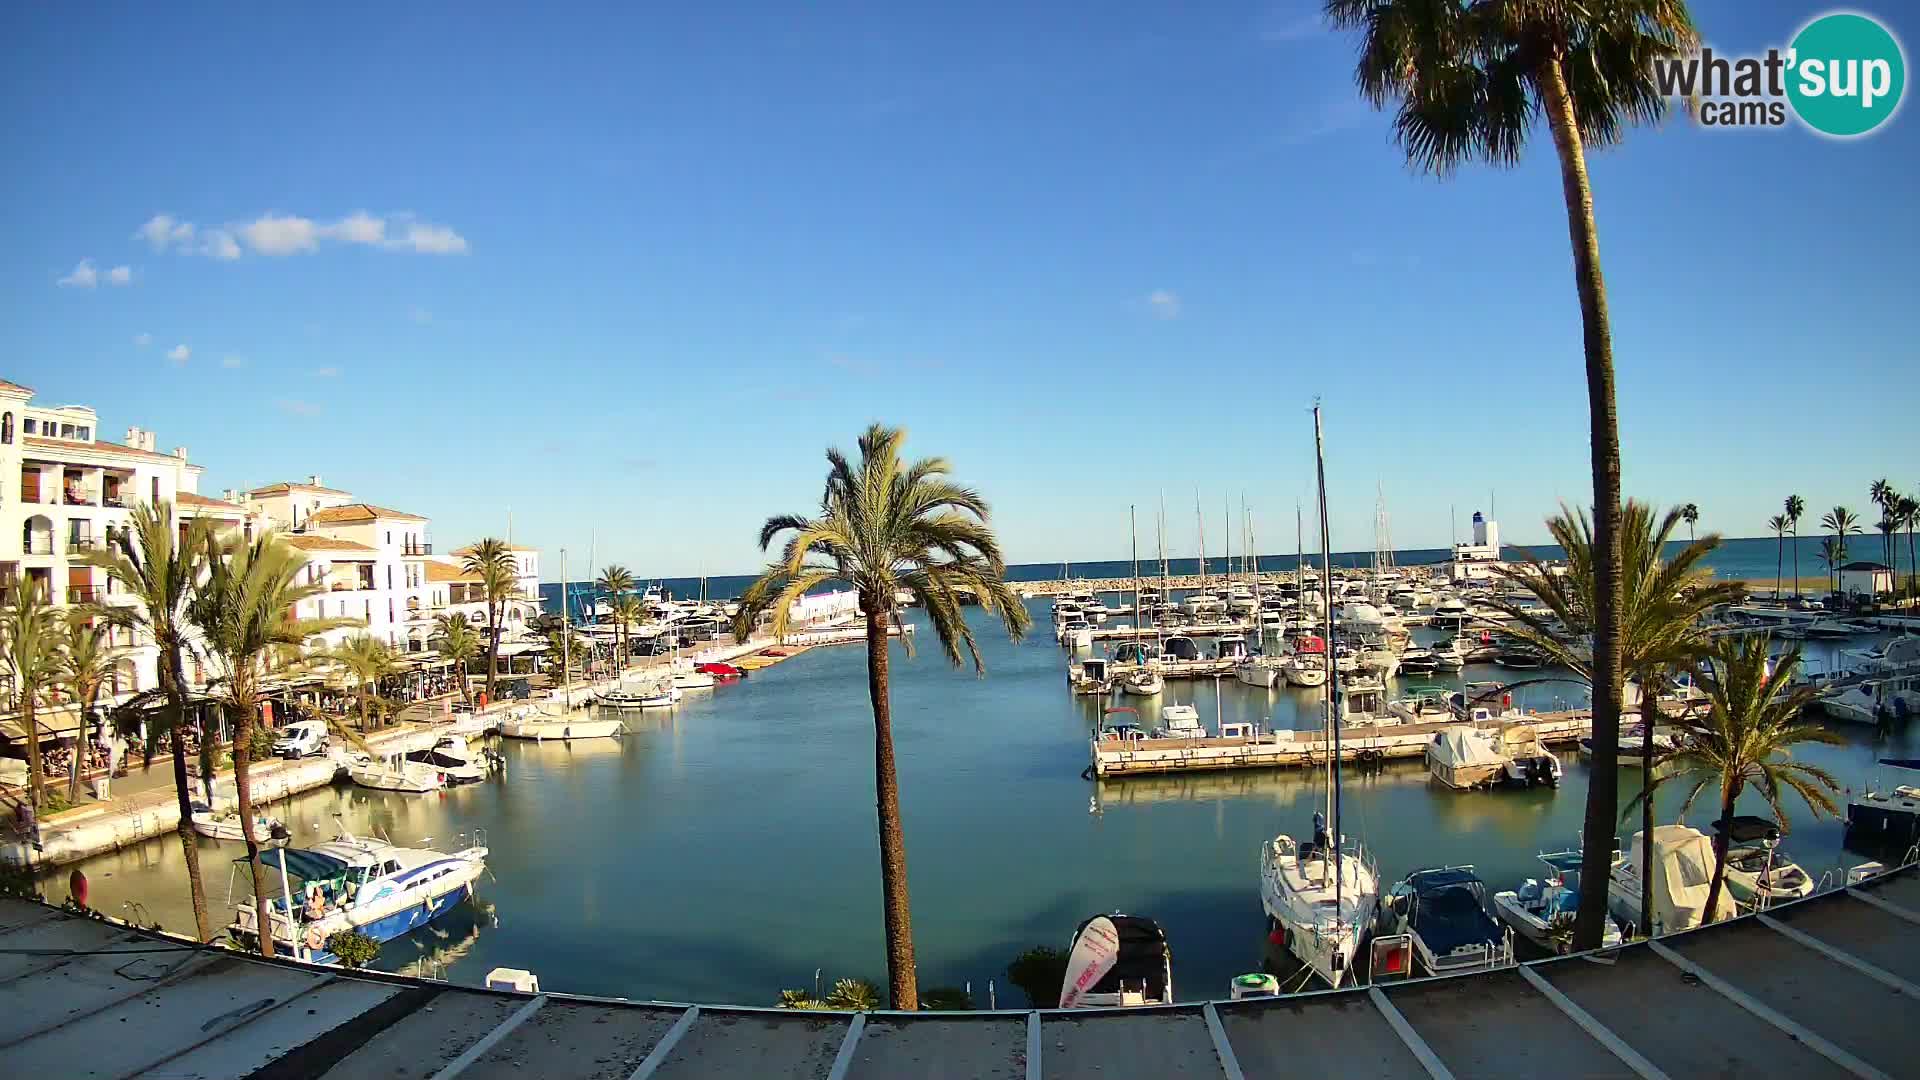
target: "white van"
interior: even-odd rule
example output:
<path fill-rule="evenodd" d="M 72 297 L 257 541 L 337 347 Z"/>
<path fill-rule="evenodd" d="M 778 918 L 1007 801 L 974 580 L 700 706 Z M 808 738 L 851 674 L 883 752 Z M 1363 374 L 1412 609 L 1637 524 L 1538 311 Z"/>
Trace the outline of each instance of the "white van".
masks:
<path fill-rule="evenodd" d="M 313 754 L 324 753 L 329 747 L 329 738 L 325 724 L 320 721 L 296 721 L 286 726 L 273 746 L 274 752 L 287 758 L 296 759 Z"/>

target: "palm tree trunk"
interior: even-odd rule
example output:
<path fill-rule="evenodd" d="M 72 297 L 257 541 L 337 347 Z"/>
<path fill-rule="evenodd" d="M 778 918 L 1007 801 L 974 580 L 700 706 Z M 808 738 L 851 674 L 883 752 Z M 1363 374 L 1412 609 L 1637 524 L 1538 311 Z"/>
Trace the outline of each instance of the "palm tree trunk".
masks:
<path fill-rule="evenodd" d="M 366 679 L 362 678 L 358 680 L 357 700 L 359 709 L 361 731 L 365 733 L 369 731 L 370 722 Z"/>
<path fill-rule="evenodd" d="M 1911 587 L 1920 582 L 1920 562 L 1916 561 L 1915 550 L 1915 529 L 1913 524 L 1910 520 L 1908 529 L 1909 547 L 1909 583 Z"/>
<path fill-rule="evenodd" d="M 493 603 L 489 599 L 488 608 L 489 638 L 488 657 L 489 663 L 484 695 L 489 706 L 494 702 L 495 688 L 498 671 L 497 661 L 500 635 L 497 616 Z"/>
<path fill-rule="evenodd" d="M 1655 824 L 1655 816 L 1653 800 L 1653 742 L 1659 715 L 1657 695 L 1658 681 L 1651 680 L 1643 684 L 1641 710 L 1645 730 L 1642 749 L 1642 833 L 1640 889 L 1640 934 L 1648 939 L 1653 935 L 1652 916 L 1653 893 L 1650 869 L 1652 863 L 1652 847 Z"/>
<path fill-rule="evenodd" d="M 89 699 L 79 703 L 79 726 L 76 732 L 75 750 L 72 756 L 68 792 L 69 805 L 78 804 L 79 797 L 82 762 L 86 760 L 88 752 L 88 742 L 87 733 L 89 715 L 93 707 L 93 701 Z"/>
<path fill-rule="evenodd" d="M 1778 533 L 1776 535 L 1777 544 L 1776 567 L 1776 587 L 1774 596 L 1776 601 L 1781 597 L 1781 583 L 1784 559 L 1784 536 Z"/>
<path fill-rule="evenodd" d="M 1610 331 L 1593 204 L 1581 137 L 1558 56 L 1543 63 L 1539 79 L 1547 94 L 1547 118 L 1559 159 L 1583 328 L 1583 338 L 1590 416 L 1592 469 L 1594 485 L 1595 634 L 1593 664 L 1593 764 L 1585 816 L 1582 891 L 1575 924 L 1574 947 L 1583 951 L 1602 944 L 1618 792 L 1617 756 L 1621 694 L 1621 644 L 1619 626 L 1621 559 L 1618 544 L 1621 472 Z"/>
<path fill-rule="evenodd" d="M 1792 529 L 1792 535 L 1795 542 L 1795 556 L 1793 563 L 1795 570 L 1795 584 L 1794 597 L 1799 597 L 1800 593 L 1798 567 L 1797 522 Z"/>
<path fill-rule="evenodd" d="M 1724 828 L 1717 831 L 1712 843 L 1715 862 L 1706 906 L 1703 913 L 1703 922 L 1711 922 L 1723 889 L 1729 840 L 1728 831 Z M 1730 823 L 1741 785 L 1736 779 L 1731 784 L 1723 785 L 1723 793 L 1720 820 Z"/>
<path fill-rule="evenodd" d="M 203 881 L 201 876 L 197 844 L 191 821 L 192 795 L 186 762 L 187 757 L 182 730 L 185 721 L 184 674 L 177 645 L 171 648 L 162 645 L 159 675 L 172 717 L 169 728 L 172 762 L 178 807 L 177 833 L 182 846 L 198 940 L 208 942 L 213 939 Z"/>
<path fill-rule="evenodd" d="M 252 880 L 259 952 L 267 958 L 275 955 L 272 928 L 268 913 L 269 885 L 265 870 L 259 858 L 260 848 L 255 826 L 250 781 L 251 745 L 254 717 L 249 693 L 243 690 L 232 720 L 234 732 L 233 751 L 233 766 L 238 808 Z"/>
<path fill-rule="evenodd" d="M 44 765 L 34 704 L 37 691 L 30 688 L 21 694 L 21 707 L 22 727 L 26 734 L 29 775 L 29 798 L 34 807 L 39 808 L 44 802 Z"/>
<path fill-rule="evenodd" d="M 862 598 L 867 617 L 867 643 L 870 696 L 874 718 L 876 745 L 876 798 L 891 1009 L 913 1011 L 918 1009 L 916 965 L 910 913 L 907 864 L 900 814 L 898 783 L 890 717 L 888 609 L 876 593 Z"/>

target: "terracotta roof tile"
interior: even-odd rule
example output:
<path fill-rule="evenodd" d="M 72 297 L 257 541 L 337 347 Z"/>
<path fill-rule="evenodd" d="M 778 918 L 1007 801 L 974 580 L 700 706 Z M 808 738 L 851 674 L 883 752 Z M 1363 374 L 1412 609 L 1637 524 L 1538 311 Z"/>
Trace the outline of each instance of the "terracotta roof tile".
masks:
<path fill-rule="evenodd" d="M 479 575 L 467 573 L 459 566 L 430 559 L 426 564 L 426 580 L 432 583 L 455 582 L 480 582 Z"/>
<path fill-rule="evenodd" d="M 303 534 L 286 536 L 287 543 L 302 550 L 317 551 L 343 551 L 373 554 L 375 549 L 355 542 L 326 537 Z"/>
<path fill-rule="evenodd" d="M 278 494 L 283 494 L 295 490 L 341 495 L 350 495 L 350 493 L 339 489 L 300 483 L 283 482 L 250 490 L 248 494 L 256 496 Z"/>
<path fill-rule="evenodd" d="M 428 520 L 420 516 L 364 503 L 353 503 L 315 511 L 307 520 L 317 524 L 341 524 L 383 520 L 400 520 L 423 521 Z"/>
<path fill-rule="evenodd" d="M 172 455 L 138 449 L 121 444 L 100 440 L 89 444 L 65 439 L 50 439 L 37 436 L 21 436 L 24 445 L 53 449 L 88 450 L 120 456 L 134 457 L 145 460 L 156 460 L 178 462 L 183 460 Z"/>
<path fill-rule="evenodd" d="M 538 553 L 540 549 L 523 545 L 507 544 L 506 549 L 510 551 Z M 451 552 L 457 556 L 464 556 L 472 553 L 478 544 L 469 544 Z"/>
<path fill-rule="evenodd" d="M 34 392 L 29 388 L 24 386 L 4 379 L 0 379 L 0 389 L 14 390 L 29 393 Z"/>

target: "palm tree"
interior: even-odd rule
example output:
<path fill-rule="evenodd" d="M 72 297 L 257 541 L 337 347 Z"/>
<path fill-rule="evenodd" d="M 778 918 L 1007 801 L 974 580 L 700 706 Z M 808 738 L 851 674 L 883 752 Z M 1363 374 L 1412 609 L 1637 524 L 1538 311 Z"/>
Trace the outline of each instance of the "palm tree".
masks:
<path fill-rule="evenodd" d="M 1825 569 L 1828 580 L 1829 592 L 1833 591 L 1834 576 L 1847 559 L 1847 552 L 1844 542 L 1838 540 L 1834 537 L 1822 537 L 1821 546 L 1816 554 L 1816 558 Z"/>
<path fill-rule="evenodd" d="M 1736 582 L 1715 582 L 1700 562 L 1721 543 L 1718 533 L 1692 541 L 1670 561 L 1662 556 L 1686 509 L 1669 509 L 1656 521 L 1652 507 L 1630 499 L 1623 508 L 1621 555 L 1624 561 L 1622 619 L 1622 672 L 1638 686 L 1645 745 L 1650 746 L 1659 721 L 1658 702 L 1674 671 L 1690 667 L 1709 647 L 1700 619 L 1713 607 L 1738 600 L 1745 590 Z M 1514 621 L 1509 630 L 1591 684 L 1597 675 L 1593 661 L 1594 611 L 1597 595 L 1593 533 L 1584 511 L 1564 512 L 1546 522 L 1550 533 L 1566 554 L 1567 574 L 1554 575 L 1534 554 L 1523 551 L 1525 567 L 1503 572 L 1533 595 L 1547 611 L 1496 599 L 1493 604 Z M 1587 847 L 1583 857 L 1581 912 L 1584 916 L 1592 892 L 1604 903 L 1612 851 L 1610 842 Z M 1651 934 L 1651 877 L 1642 882 L 1643 934 Z M 1643 755 L 1642 789 L 1652 782 L 1652 754 Z M 1652 844 L 1652 806 L 1646 805 L 1643 842 Z M 1607 821 L 1597 833 L 1610 841 L 1614 819 L 1610 810 Z M 1596 762 L 1594 780 L 1602 767 Z"/>
<path fill-rule="evenodd" d="M 104 570 L 111 581 L 116 581 L 132 603 L 103 605 L 94 611 L 102 618 L 156 644 L 159 690 L 167 708 L 148 725 L 153 738 L 163 733 L 169 738 L 179 817 L 177 828 L 189 880 L 197 932 L 203 942 L 212 938 L 196 840 L 191 825 L 192 790 L 188 774 L 182 729 L 186 719 L 186 681 L 183 657 L 191 646 L 187 638 L 186 608 L 203 573 L 207 539 L 212 533 L 211 519 L 195 517 L 177 524 L 172 504 L 162 501 L 153 504 L 137 503 L 131 508 L 128 525 L 101 550 L 80 553 L 75 560 Z"/>
<path fill-rule="evenodd" d="M 56 664 L 56 680 L 77 705 L 80 720 L 69 780 L 68 801 L 75 804 L 79 798 L 80 774 L 88 753 L 89 716 L 97 704 L 101 689 L 113 673 L 119 651 L 109 644 L 108 630 L 86 607 L 69 610 Z"/>
<path fill-rule="evenodd" d="M 564 679 L 568 670 L 584 671 L 592 656 L 592 643 L 570 628 L 555 627 L 547 632 L 548 660 L 555 675 Z"/>
<path fill-rule="evenodd" d="M 1656 122 L 1665 112 L 1665 99 L 1654 82 L 1653 59 L 1689 52 L 1698 38 L 1683 0 L 1614 0 L 1606 4 L 1572 5 L 1560 0 L 1434 3 L 1429 0 L 1326 0 L 1325 11 L 1333 26 L 1362 32 L 1356 80 L 1363 95 L 1378 108 L 1397 101 L 1396 137 L 1410 165 L 1443 177 L 1467 161 L 1516 166 L 1536 118 L 1544 117 L 1557 155 L 1582 322 L 1594 493 L 1594 726 L 1595 770 L 1588 794 L 1589 862 L 1583 881 L 1605 881 L 1605 864 L 1595 862 L 1615 813 L 1617 778 L 1615 773 L 1622 678 L 1621 466 L 1610 325 L 1585 148 L 1618 142 L 1627 123 Z M 1604 922 L 1604 896 L 1583 896 L 1578 936 L 1582 948 L 1599 946 Z"/>
<path fill-rule="evenodd" d="M 370 715 L 370 691 L 377 687 L 379 679 L 394 673 L 397 669 L 392 651 L 386 643 L 368 634 L 359 634 L 348 638 L 325 652 L 325 658 L 345 669 L 355 680 L 361 731 L 369 731 Z"/>
<path fill-rule="evenodd" d="M 267 910 L 271 893 L 265 866 L 261 863 L 250 782 L 254 727 L 260 711 L 260 680 L 275 657 L 298 649 L 311 637 L 331 628 L 359 623 L 345 618 L 300 619 L 296 614 L 299 603 L 325 591 L 325 586 L 298 582 L 308 557 L 269 528 L 248 541 L 231 529 L 220 538 L 207 537 L 206 574 L 187 609 L 187 619 L 201 634 L 207 653 L 225 670 L 211 682 L 216 698 L 234 724 L 232 755 L 238 812 L 252 878 L 259 949 L 264 956 L 273 956 L 274 942 Z"/>
<path fill-rule="evenodd" d="M 1680 518 L 1685 521 L 1689 529 L 1689 543 L 1695 539 L 1694 530 L 1700 515 L 1697 505 L 1693 503 L 1689 503 L 1680 508 Z"/>
<path fill-rule="evenodd" d="M 437 650 L 442 657 L 456 665 L 463 700 L 471 705 L 472 699 L 467 673 L 469 663 L 479 652 L 480 642 L 470 623 L 464 616 L 448 614 L 437 617 L 434 635 Z"/>
<path fill-rule="evenodd" d="M 1882 523 L 1894 518 L 1899 494 L 1888 479 L 1882 478 L 1873 482 L 1869 489 L 1870 501 L 1880 508 Z M 1891 532 L 1883 527 L 1883 556 L 1891 569 L 1893 564 Z"/>
<path fill-rule="evenodd" d="M 949 480 L 950 464 L 942 457 L 903 462 L 900 453 L 906 432 L 874 424 L 859 438 L 857 464 L 836 448 L 825 453 L 830 466 L 818 516 L 785 515 L 769 518 L 759 533 L 763 551 L 781 534 L 789 534 L 780 555 L 745 592 L 733 628 L 736 639 L 744 643 L 760 615 L 771 612 L 773 634 L 784 635 L 793 602 L 815 587 L 836 579 L 856 589 L 866 619 L 868 686 L 874 719 L 877 811 L 891 1007 L 911 1011 L 919 1006 L 891 716 L 889 680 L 889 625 L 898 620 L 897 597 L 903 590 L 923 605 L 948 661 L 959 667 L 963 647 L 978 671 L 983 668 L 973 632 L 961 608 L 961 593 L 970 593 L 987 613 L 997 615 L 1012 638 L 1019 639 L 1029 626 L 1028 611 L 1004 581 L 1005 565 L 984 497 Z"/>
<path fill-rule="evenodd" d="M 1829 562 L 1830 573 L 1837 573 L 1847 556 L 1846 536 L 1859 532 L 1858 518 L 1845 506 L 1836 506 L 1822 517 L 1821 526 L 1834 534 L 1834 546 L 1826 551 L 1834 557 Z M 1837 579 L 1830 583 L 1830 592 L 1838 592 Z"/>
<path fill-rule="evenodd" d="M 58 613 L 48 604 L 43 587 L 27 574 L 16 576 L 3 599 L 4 609 L 0 614 L 0 671 L 8 675 L 26 742 L 30 800 L 36 808 L 45 800 L 45 779 L 36 709 L 44 695 L 58 683 L 61 641 Z"/>
<path fill-rule="evenodd" d="M 1789 524 L 1784 514 L 1775 514 L 1767 523 L 1768 527 L 1776 533 L 1776 588 L 1774 593 L 1775 601 L 1779 600 L 1781 593 L 1781 581 L 1784 563 L 1784 536 Z"/>
<path fill-rule="evenodd" d="M 493 702 L 498 671 L 498 655 L 502 618 L 506 601 L 517 584 L 517 569 L 511 550 L 504 541 L 494 538 L 484 538 L 469 548 L 463 560 L 463 570 L 480 577 L 486 602 L 488 625 L 487 657 L 488 669 L 484 695 L 489 703 Z M 565 586 L 563 582 L 562 591 L 564 602 Z"/>
<path fill-rule="evenodd" d="M 621 636 L 626 644 L 622 646 L 618 670 L 624 671 L 631 653 L 630 644 L 633 628 L 645 620 L 646 612 L 645 606 L 639 598 L 629 594 L 621 596 L 612 603 L 612 615 Z"/>
<path fill-rule="evenodd" d="M 1885 510 L 1875 528 L 1883 534 L 1883 550 L 1886 554 L 1891 591 L 1897 592 L 1897 560 L 1894 555 L 1897 549 L 1895 541 L 1901 522 L 1890 510 Z"/>
<path fill-rule="evenodd" d="M 1793 563 L 1795 570 L 1795 587 L 1794 594 L 1796 598 L 1800 595 L 1798 568 L 1798 548 L 1797 525 L 1805 511 L 1805 500 L 1796 494 L 1790 494 L 1785 500 L 1783 506 L 1789 529 L 1795 542 L 1795 557 Z"/>
<path fill-rule="evenodd" d="M 630 571 L 618 564 L 612 564 L 605 569 L 596 584 L 598 591 L 605 593 L 609 600 L 610 608 L 617 605 L 634 588 L 634 578 Z M 622 647 L 623 631 L 616 618 L 615 650 L 617 654 L 616 673 L 624 671 L 626 653 Z"/>
<path fill-rule="evenodd" d="M 1901 496 L 1898 503 L 1898 513 L 1908 533 L 1909 549 L 1909 591 L 1920 591 L 1920 559 L 1916 559 L 1915 532 L 1920 523 L 1920 499 L 1910 496 Z"/>
<path fill-rule="evenodd" d="M 1820 767 L 1792 760 L 1792 748 L 1803 743 L 1844 744 L 1844 738 L 1818 725 L 1802 722 L 1802 713 L 1816 695 L 1812 688 L 1790 685 L 1801 659 L 1797 648 L 1775 659 L 1769 635 L 1717 639 L 1700 673 L 1710 706 L 1682 720 L 1687 739 L 1668 759 L 1676 766 L 1640 796 L 1647 801 L 1660 785 L 1682 779 L 1694 781 L 1680 808 L 1682 816 L 1708 787 L 1718 785 L 1720 821 L 1731 819 L 1739 796 L 1750 787 L 1762 793 L 1783 833 L 1789 825 L 1781 799 L 1786 789 L 1798 793 L 1817 817 L 1837 810 L 1831 794 L 1840 789 L 1833 775 Z M 1706 911 L 1715 912 L 1724 879 L 1728 835 L 1723 828 L 1714 839 L 1715 863 Z"/>

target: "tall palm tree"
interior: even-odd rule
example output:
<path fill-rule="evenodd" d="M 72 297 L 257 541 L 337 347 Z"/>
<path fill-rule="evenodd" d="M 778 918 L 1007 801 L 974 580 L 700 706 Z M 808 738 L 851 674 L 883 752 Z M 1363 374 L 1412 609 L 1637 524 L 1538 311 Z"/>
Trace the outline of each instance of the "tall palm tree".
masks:
<path fill-rule="evenodd" d="M 177 523 L 172 503 L 134 503 L 127 524 L 104 549 L 79 553 L 77 562 L 102 569 L 118 585 L 131 603 L 110 603 L 95 609 L 102 618 L 156 644 L 159 689 L 167 708 L 149 722 L 150 739 L 164 736 L 169 740 L 179 816 L 177 830 L 187 871 L 197 931 L 202 942 L 212 938 L 196 840 L 191 825 L 192 797 L 182 730 L 186 720 L 186 681 L 183 656 L 191 649 L 185 612 L 205 567 L 206 542 L 212 531 L 211 519 L 196 517 Z"/>
<path fill-rule="evenodd" d="M 463 560 L 463 568 L 467 573 L 479 576 L 485 597 L 488 623 L 487 657 L 488 667 L 484 693 L 489 704 L 494 700 L 502 619 L 506 602 L 517 584 L 516 566 L 512 551 L 505 542 L 496 538 L 484 538 L 469 548 Z M 565 586 L 563 582 L 562 591 L 564 603 Z"/>
<path fill-rule="evenodd" d="M 1834 546 L 1826 552 L 1833 557 L 1828 560 L 1830 572 L 1835 575 L 1848 556 L 1846 536 L 1860 531 L 1857 517 L 1845 506 L 1836 506 L 1821 518 L 1821 526 L 1833 534 Z M 1837 578 L 1831 583 L 1830 591 L 1838 592 Z"/>
<path fill-rule="evenodd" d="M 624 566 L 613 564 L 605 568 L 596 584 L 597 590 L 608 597 L 610 609 L 618 604 L 634 587 L 634 577 Z M 624 670 L 626 653 L 623 647 L 623 630 L 616 618 L 615 649 L 617 654 L 616 673 Z"/>
<path fill-rule="evenodd" d="M 78 802 L 81 772 L 88 755 L 89 717 L 98 702 L 101 689 L 113 674 L 119 651 L 109 643 L 108 628 L 86 608 L 75 608 L 68 611 L 56 665 L 56 680 L 78 708 L 80 721 L 69 779 L 68 803 Z"/>
<path fill-rule="evenodd" d="M 1795 587 L 1794 594 L 1796 598 L 1800 596 L 1800 589 L 1798 569 L 1798 545 L 1797 526 L 1805 512 L 1805 500 L 1796 494 L 1790 494 L 1784 501 L 1783 507 L 1786 520 L 1795 543 L 1795 547 L 1793 564 L 1795 569 Z"/>
<path fill-rule="evenodd" d="M 1775 659 L 1769 637 L 1718 638 L 1699 674 L 1710 706 L 1682 720 L 1686 739 L 1668 759 L 1674 766 L 1641 796 L 1647 800 L 1661 784 L 1691 779 L 1692 783 L 1679 811 L 1684 814 L 1707 788 L 1718 787 L 1720 820 L 1731 819 L 1739 796 L 1750 787 L 1762 794 L 1783 832 L 1789 828 L 1782 798 L 1789 789 L 1800 796 L 1817 817 L 1836 812 L 1832 794 L 1840 789 L 1835 777 L 1820 767 L 1792 760 L 1793 747 L 1805 743 L 1844 744 L 1844 738 L 1816 724 L 1802 722 L 1803 712 L 1816 695 L 1812 688 L 1791 685 L 1801 659 L 1798 647 Z M 1728 836 L 1723 828 L 1714 838 L 1715 865 L 1706 910 L 1714 912 L 1723 886 Z"/>
<path fill-rule="evenodd" d="M 1889 573 L 1890 591 L 1898 592 L 1897 577 L 1896 539 L 1901 522 L 1892 511 L 1884 511 L 1875 528 L 1883 534 L 1883 550 L 1886 554 Z"/>
<path fill-rule="evenodd" d="M 1508 167 L 1518 163 L 1536 119 L 1544 119 L 1557 155 L 1582 322 L 1594 493 L 1595 606 L 1591 609 L 1594 631 L 1594 778 L 1588 796 L 1589 862 L 1582 880 L 1605 881 L 1605 865 L 1594 862 L 1612 822 L 1618 793 L 1615 772 L 1621 692 L 1621 467 L 1610 325 L 1585 148 L 1617 143 L 1628 123 L 1658 121 L 1667 105 L 1654 80 L 1653 59 L 1689 52 L 1698 38 L 1683 0 L 1617 0 L 1579 5 L 1560 0 L 1510 0 L 1440 3 L 1429 0 L 1326 0 L 1325 11 L 1333 26 L 1362 34 L 1355 81 L 1376 108 L 1396 103 L 1395 135 L 1410 165 L 1443 177 L 1470 160 Z M 1604 924 L 1604 896 L 1583 897 L 1576 938 L 1581 948 L 1598 947 Z"/>
<path fill-rule="evenodd" d="M 759 535 L 763 551 L 785 533 L 785 547 L 744 594 L 733 628 L 737 640 L 745 641 L 759 616 L 771 612 L 773 634 L 784 634 L 793 602 L 815 587 L 837 579 L 857 591 L 866 621 L 868 685 L 875 727 L 876 799 L 891 1003 L 895 1009 L 916 1010 L 918 999 L 907 873 L 891 721 L 889 678 L 889 626 L 898 621 L 897 598 L 903 590 L 923 605 L 948 661 L 959 667 L 964 649 L 978 671 L 983 668 L 974 635 L 961 606 L 962 593 L 971 594 L 986 612 L 997 615 L 1012 638 L 1023 636 L 1031 621 L 1024 606 L 1004 581 L 1005 563 L 990 523 L 988 502 L 977 492 L 948 480 L 950 463 L 939 457 L 907 462 L 900 457 L 905 431 L 874 424 L 859 438 L 857 464 L 836 448 L 825 452 L 830 467 L 817 516 L 785 515 L 768 518 Z"/>
<path fill-rule="evenodd" d="M 9 677 L 26 742 L 30 799 L 36 808 L 45 799 L 45 778 L 37 709 L 44 695 L 57 684 L 62 640 L 58 614 L 50 605 L 41 585 L 26 574 L 17 575 L 2 599 L 4 610 L 0 610 L 0 671 Z"/>
<path fill-rule="evenodd" d="M 1900 494 L 1885 477 L 1871 483 L 1869 490 L 1870 499 L 1881 511 L 1881 519 L 1883 523 L 1895 517 L 1894 513 Z M 1883 528 L 1883 556 L 1890 568 L 1893 564 L 1890 531 Z"/>
<path fill-rule="evenodd" d="M 626 642 L 621 648 L 618 670 L 624 671 L 631 653 L 630 645 L 633 628 L 645 620 L 646 612 L 645 606 L 639 598 L 630 594 L 621 596 L 612 603 L 612 614 L 621 637 Z"/>
<path fill-rule="evenodd" d="M 206 573 L 187 609 L 187 620 L 200 632 L 207 653 L 220 671 L 209 687 L 234 725 L 232 755 L 237 806 L 252 877 L 259 951 L 271 957 L 275 947 L 267 909 L 272 888 L 261 860 L 250 782 L 254 729 L 261 707 L 260 680 L 276 657 L 299 649 L 310 637 L 332 628 L 359 622 L 342 618 L 300 619 L 296 614 L 299 603 L 325 591 L 322 585 L 298 582 L 308 557 L 269 528 L 247 540 L 234 530 L 207 539 Z"/>
<path fill-rule="evenodd" d="M 1820 547 L 1816 553 L 1816 558 L 1826 571 L 1829 592 L 1834 591 L 1834 578 L 1839 569 L 1847 561 L 1847 552 L 1844 542 L 1830 536 L 1822 538 Z"/>
<path fill-rule="evenodd" d="M 433 638 L 439 655 L 456 665 L 463 700 L 471 705 L 472 697 L 468 677 L 468 664 L 479 654 L 480 642 L 469 621 L 464 616 L 448 614 L 437 617 Z"/>
<path fill-rule="evenodd" d="M 1689 529 L 1689 543 L 1695 539 L 1694 530 L 1700 515 L 1697 505 L 1693 503 L 1686 503 L 1680 510 L 1680 518 L 1685 521 Z"/>
<path fill-rule="evenodd" d="M 1675 671 L 1691 667 L 1710 644 L 1700 621 L 1715 606 L 1739 600 L 1745 589 L 1738 582 L 1715 582 L 1701 563 L 1722 541 L 1716 533 L 1692 541 L 1670 561 L 1662 556 L 1684 515 L 1684 508 L 1670 509 L 1656 519 L 1653 508 L 1631 499 L 1624 506 L 1620 540 L 1624 565 L 1622 607 L 1622 672 L 1637 686 L 1646 747 L 1650 747 L 1659 722 L 1659 700 Z M 1524 565 L 1503 573 L 1535 597 L 1547 612 L 1497 599 L 1493 604 L 1514 621 L 1509 630 L 1591 684 L 1597 676 L 1593 661 L 1594 609 L 1597 597 L 1593 532 L 1584 511 L 1564 512 L 1546 522 L 1550 533 L 1566 554 L 1567 574 L 1555 575 L 1533 553 L 1523 551 Z M 1598 867 L 1583 868 L 1582 912 L 1591 892 L 1597 892 L 1604 905 L 1612 851 L 1610 842 L 1600 846 Z M 1642 887 L 1643 934 L 1650 934 L 1651 878 Z M 1653 754 L 1643 754 L 1642 790 L 1652 782 Z M 1644 807 L 1644 843 L 1652 844 L 1652 806 Z M 1601 833 L 1610 841 L 1614 821 L 1611 813 Z M 1588 845 L 1582 861 L 1596 858 L 1595 845 Z"/>
<path fill-rule="evenodd" d="M 1913 496 L 1902 496 L 1898 503 L 1898 513 L 1907 531 L 1909 546 L 1909 592 L 1920 592 L 1920 559 L 1916 558 L 1915 532 L 1920 523 L 1920 499 Z"/>
<path fill-rule="evenodd" d="M 380 679 L 394 673 L 397 667 L 392 651 L 386 643 L 368 634 L 357 634 L 346 639 L 324 653 L 327 660 L 345 669 L 355 680 L 361 731 L 370 731 L 370 695 Z"/>
<path fill-rule="evenodd" d="M 1788 524 L 1785 514 L 1776 514 L 1768 520 L 1767 526 L 1776 533 L 1776 587 L 1774 593 L 1775 600 L 1778 601 L 1781 595 L 1781 582 L 1784 564 L 1784 539 Z"/>

